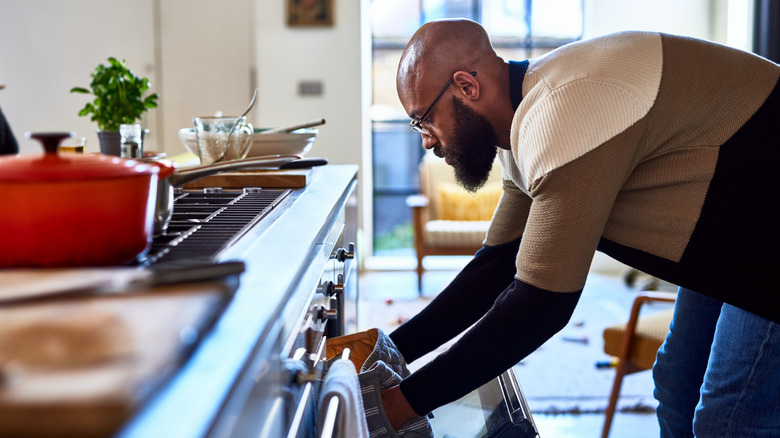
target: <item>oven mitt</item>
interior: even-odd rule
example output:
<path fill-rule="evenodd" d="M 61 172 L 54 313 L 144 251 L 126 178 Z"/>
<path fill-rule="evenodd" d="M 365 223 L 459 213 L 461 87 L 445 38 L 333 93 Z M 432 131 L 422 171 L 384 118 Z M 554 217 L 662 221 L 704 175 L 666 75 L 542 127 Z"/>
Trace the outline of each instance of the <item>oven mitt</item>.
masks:
<path fill-rule="evenodd" d="M 377 362 L 381 361 L 393 371 L 402 377 L 407 377 L 410 373 L 402 355 L 393 342 L 381 329 L 375 328 L 345 336 L 326 339 L 326 357 L 328 361 L 340 356 L 345 348 L 350 348 L 349 358 L 353 363 L 358 373 L 364 372 Z"/>
<path fill-rule="evenodd" d="M 369 434 L 370 438 L 433 438 L 434 434 L 428 419 L 423 416 L 417 416 L 405 424 L 396 433 L 390 424 L 381 401 L 381 389 L 397 386 L 402 380 L 401 376 L 380 360 L 375 362 L 371 367 L 358 375 Z"/>

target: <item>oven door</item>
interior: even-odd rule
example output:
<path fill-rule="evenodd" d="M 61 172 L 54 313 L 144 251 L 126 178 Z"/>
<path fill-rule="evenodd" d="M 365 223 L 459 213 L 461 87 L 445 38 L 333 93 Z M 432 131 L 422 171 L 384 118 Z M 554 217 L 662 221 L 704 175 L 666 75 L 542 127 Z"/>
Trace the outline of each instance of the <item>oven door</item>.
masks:
<path fill-rule="evenodd" d="M 538 438 L 539 436 L 526 401 L 513 370 L 509 369 L 498 377 L 458 400 L 435 410 L 430 421 L 436 437 L 511 438 Z M 339 406 L 335 404 L 319 412 L 317 423 L 325 425 L 319 438 L 348 438 L 336 428 L 336 424 L 333 419 Z"/>
<path fill-rule="evenodd" d="M 434 410 L 433 416 L 430 420 L 436 437 L 442 437 L 450 436 L 457 437 L 494 438 L 534 438 L 539 436 L 526 400 L 518 383 L 513 370 L 509 369 L 496 378 L 458 400 Z"/>

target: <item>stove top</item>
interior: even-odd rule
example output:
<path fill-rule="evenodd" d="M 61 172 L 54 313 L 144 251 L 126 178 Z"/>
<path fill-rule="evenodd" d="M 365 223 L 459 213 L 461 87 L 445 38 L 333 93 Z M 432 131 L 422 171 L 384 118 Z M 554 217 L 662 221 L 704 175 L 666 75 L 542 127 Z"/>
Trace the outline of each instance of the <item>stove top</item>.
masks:
<path fill-rule="evenodd" d="M 164 233 L 154 237 L 150 250 L 138 260 L 138 265 L 147 266 L 159 263 L 171 264 L 197 262 L 210 262 L 223 250 L 230 246 L 250 229 L 256 225 L 290 193 L 290 189 L 273 190 L 256 188 L 245 188 L 241 190 L 225 190 L 218 188 L 205 188 L 201 190 L 185 190 L 176 187 L 174 195 L 174 208 L 171 222 Z"/>

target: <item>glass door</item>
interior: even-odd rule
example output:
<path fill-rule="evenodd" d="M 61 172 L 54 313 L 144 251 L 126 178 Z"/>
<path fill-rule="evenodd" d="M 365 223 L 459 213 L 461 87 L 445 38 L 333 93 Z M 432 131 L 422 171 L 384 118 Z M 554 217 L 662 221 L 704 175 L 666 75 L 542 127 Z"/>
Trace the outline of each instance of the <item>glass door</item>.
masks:
<path fill-rule="evenodd" d="M 423 154 L 420 135 L 408 128 L 408 118 L 400 104 L 395 90 L 395 74 L 401 54 L 412 34 L 424 23 L 435 19 L 461 17 L 479 22 L 487 29 L 497 53 L 507 60 L 521 60 L 538 56 L 564 44 L 580 39 L 583 31 L 583 0 L 371 0 L 371 18 L 373 78 L 372 123 L 374 224 L 373 247 L 374 256 L 405 256 L 414 257 L 411 213 L 405 202 L 407 197 L 418 193 L 419 187 L 417 169 Z"/>

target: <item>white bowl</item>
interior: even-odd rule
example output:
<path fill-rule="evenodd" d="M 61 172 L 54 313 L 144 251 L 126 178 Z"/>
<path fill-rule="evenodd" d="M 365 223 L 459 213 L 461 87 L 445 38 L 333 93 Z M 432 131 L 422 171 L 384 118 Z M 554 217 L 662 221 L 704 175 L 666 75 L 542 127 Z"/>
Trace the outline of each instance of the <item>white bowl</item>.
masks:
<path fill-rule="evenodd" d="M 252 145 L 247 155 L 249 157 L 282 154 L 296 154 L 305 155 L 312 147 L 318 133 L 317 129 L 311 128 L 301 129 L 288 133 L 262 134 L 263 131 L 269 128 L 256 128 L 253 137 Z M 184 128 L 179 130 L 179 138 L 187 149 L 193 154 L 199 156 L 195 131 L 194 128 Z"/>

